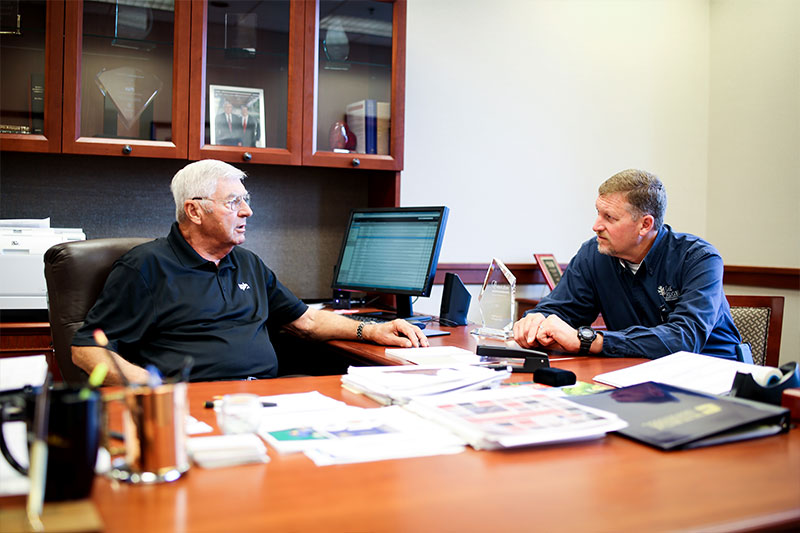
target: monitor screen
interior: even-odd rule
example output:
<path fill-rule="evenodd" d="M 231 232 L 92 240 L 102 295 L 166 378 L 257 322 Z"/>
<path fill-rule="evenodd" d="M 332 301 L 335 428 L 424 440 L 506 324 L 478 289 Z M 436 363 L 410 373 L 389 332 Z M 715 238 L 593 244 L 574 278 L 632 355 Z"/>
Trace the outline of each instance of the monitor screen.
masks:
<path fill-rule="evenodd" d="M 448 213 L 448 207 L 434 207 L 419 207 L 360 209 L 352 211 L 341 249 L 332 286 L 335 289 L 392 294 L 397 296 L 398 308 L 397 316 L 406 317 L 411 315 L 410 296 L 429 296 L 434 278 Z"/>

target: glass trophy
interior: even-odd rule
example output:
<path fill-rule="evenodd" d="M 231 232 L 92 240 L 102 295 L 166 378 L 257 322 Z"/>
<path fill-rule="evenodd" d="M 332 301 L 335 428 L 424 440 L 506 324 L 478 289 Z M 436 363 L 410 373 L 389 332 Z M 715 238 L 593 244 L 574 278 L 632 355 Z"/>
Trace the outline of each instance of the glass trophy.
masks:
<path fill-rule="evenodd" d="M 133 67 L 121 67 L 109 70 L 103 69 L 96 76 L 95 81 L 103 95 L 109 98 L 117 110 L 122 121 L 126 127 L 131 127 L 157 95 L 163 86 L 162 81 L 154 74 L 145 72 Z"/>
<path fill-rule="evenodd" d="M 486 275 L 482 288 L 478 297 L 482 326 L 472 332 L 482 336 L 506 339 L 513 337 L 513 328 L 515 313 L 515 294 L 516 278 L 504 264 L 498 258 L 493 258 Z"/>

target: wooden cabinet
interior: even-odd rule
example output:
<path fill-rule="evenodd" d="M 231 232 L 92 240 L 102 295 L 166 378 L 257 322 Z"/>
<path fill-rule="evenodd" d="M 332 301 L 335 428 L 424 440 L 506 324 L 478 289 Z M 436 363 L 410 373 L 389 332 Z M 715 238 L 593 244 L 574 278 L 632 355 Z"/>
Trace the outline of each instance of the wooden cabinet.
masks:
<path fill-rule="evenodd" d="M 40 66 L 30 67 L 45 73 L 44 133 L 38 134 L 0 133 L 1 149 L 101 155 L 190 159 L 215 158 L 235 163 L 300 165 L 392 171 L 401 171 L 403 163 L 406 1 L 277 0 L 269 2 L 218 2 L 181 0 L 147 6 L 98 1 L 26 2 L 19 5 L 38 4 L 39 19 L 46 17 L 46 42 L 40 38 Z M 342 130 L 351 103 L 370 102 L 385 115 L 362 118 L 361 131 L 356 125 L 357 113 L 351 114 L 348 127 Z M 24 56 L 4 38 L 2 42 L 4 86 L 11 65 L 19 65 Z M 398 197 L 397 176 L 388 175 L 375 192 L 380 197 Z M 230 136 L 215 127 L 227 104 L 235 120 L 227 126 Z M 24 114 L 27 90 L 19 89 L 13 111 Z M 353 145 L 353 130 L 359 131 L 359 141 Z M 349 135 L 349 145 L 336 131 Z M 0 113 L 5 113 L 5 98 L 0 104 Z M 251 134 L 243 116 L 247 111 Z"/>
<path fill-rule="evenodd" d="M 42 1 L 11 3 L 3 6 L 3 32 L 0 36 L 0 60 L 2 64 L 0 90 L 0 149 L 27 152 L 60 152 L 62 127 L 61 114 L 64 15 L 65 5 L 63 0 Z"/>
<path fill-rule="evenodd" d="M 306 9 L 303 114 L 303 164 L 330 167 L 352 167 L 400 171 L 403 165 L 405 81 L 406 1 L 380 2 L 318 0 L 308 3 Z M 346 110 L 361 102 L 375 102 L 376 108 L 375 153 L 364 153 L 364 145 L 369 146 L 370 133 L 357 130 Z M 363 132 L 368 142 L 359 141 L 356 153 L 338 150 L 333 141 L 331 131 L 333 125 L 344 120 L 359 137 Z"/>
<path fill-rule="evenodd" d="M 188 153 L 188 104 L 191 1 L 180 0 L 155 7 L 110 2 L 69 0 L 66 4 L 64 35 L 64 85 L 62 153 L 143 157 L 186 158 Z"/>

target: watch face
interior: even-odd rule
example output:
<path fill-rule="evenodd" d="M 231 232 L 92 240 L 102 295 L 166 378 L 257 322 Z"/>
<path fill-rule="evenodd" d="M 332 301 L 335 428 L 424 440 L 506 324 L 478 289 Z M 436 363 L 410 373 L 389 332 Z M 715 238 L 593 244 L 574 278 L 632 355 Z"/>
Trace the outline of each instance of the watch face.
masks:
<path fill-rule="evenodd" d="M 588 340 L 593 338 L 595 334 L 594 330 L 590 328 L 583 326 L 578 329 L 578 335 L 583 339 Z"/>

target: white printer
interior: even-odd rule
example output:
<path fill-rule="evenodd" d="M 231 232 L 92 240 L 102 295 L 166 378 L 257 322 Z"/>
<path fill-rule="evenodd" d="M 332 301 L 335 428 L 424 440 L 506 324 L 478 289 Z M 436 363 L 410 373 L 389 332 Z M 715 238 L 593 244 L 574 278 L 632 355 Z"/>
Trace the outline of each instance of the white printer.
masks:
<path fill-rule="evenodd" d="M 0 311 L 47 309 L 47 293 L 44 272 L 43 254 L 52 246 L 62 242 L 83 240 L 87 239 L 81 228 L 49 228 L 49 219 L 44 219 L 35 227 L 10 224 L 16 222 L 23 224 L 30 221 L 0 221 Z"/>

